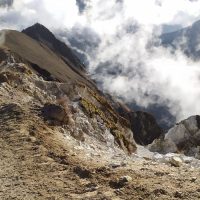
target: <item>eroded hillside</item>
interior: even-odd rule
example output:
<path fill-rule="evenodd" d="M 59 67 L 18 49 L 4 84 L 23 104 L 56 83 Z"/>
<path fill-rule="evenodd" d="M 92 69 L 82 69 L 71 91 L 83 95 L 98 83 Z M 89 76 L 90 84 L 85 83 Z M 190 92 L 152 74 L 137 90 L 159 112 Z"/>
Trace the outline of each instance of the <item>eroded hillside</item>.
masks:
<path fill-rule="evenodd" d="M 118 115 L 107 100 L 86 77 L 77 74 L 58 59 L 48 47 L 42 46 L 28 37 L 15 32 L 8 32 L 0 52 L 0 130 L 0 199 L 64 199 L 105 199 L 109 200 L 132 199 L 199 199 L 200 195 L 198 161 L 195 166 L 188 163 L 193 161 L 181 162 L 161 162 L 153 155 L 142 147 L 136 145 L 127 120 Z M 25 53 L 23 58 L 23 53 L 29 49 L 25 44 L 21 50 L 19 37 L 38 48 Z M 39 57 L 46 55 L 47 51 L 51 56 L 52 62 L 46 61 L 46 57 Z M 63 73 L 72 73 L 66 78 Z M 66 71 L 59 75 L 64 67 Z M 51 65 L 50 70 L 47 65 Z"/>

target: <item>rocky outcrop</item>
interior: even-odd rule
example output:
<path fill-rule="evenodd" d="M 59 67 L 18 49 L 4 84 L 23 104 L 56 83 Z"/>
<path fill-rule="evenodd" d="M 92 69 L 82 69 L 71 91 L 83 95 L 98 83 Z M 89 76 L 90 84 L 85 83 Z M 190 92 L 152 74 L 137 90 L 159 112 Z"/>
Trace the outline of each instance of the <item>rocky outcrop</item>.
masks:
<path fill-rule="evenodd" d="M 141 111 L 137 111 L 135 112 L 129 112 L 127 115 L 127 119 L 129 119 L 131 127 L 132 133 L 133 131 L 133 136 L 136 142 L 141 145 L 146 145 L 151 144 L 154 140 L 158 138 L 162 135 L 163 131 L 157 123 L 155 118 L 154 117 L 154 116 L 149 113 Z"/>
<path fill-rule="evenodd" d="M 64 124 L 67 124 L 69 120 L 69 113 L 67 113 L 66 109 L 62 106 L 60 105 L 48 103 L 46 103 L 43 108 L 42 110 L 43 116 L 47 119 L 53 120 Z"/>
<path fill-rule="evenodd" d="M 154 139 L 158 138 L 162 133 L 162 130 L 158 125 L 154 117 L 150 114 L 145 112 L 139 111 L 135 112 L 132 112 L 128 113 L 129 121 L 130 119 L 131 128 L 134 134 L 134 138 L 137 143 L 142 145 L 146 145 L 152 143 Z"/>
<path fill-rule="evenodd" d="M 155 151 L 163 153 L 174 152 L 179 153 L 183 153 L 188 156 L 193 156 L 197 158 L 200 158 L 200 116 L 196 115 L 198 116 L 193 116 L 188 118 L 188 119 L 182 121 L 169 130 L 167 134 L 163 138 L 155 140 L 149 147 L 150 151 Z"/>
<path fill-rule="evenodd" d="M 163 131 L 157 123 L 155 118 L 154 117 L 154 116 L 149 113 L 141 111 L 137 111 L 135 112 L 133 111 L 127 106 L 122 102 L 113 98 L 111 95 L 107 94 L 107 99 L 108 97 L 109 102 L 119 115 L 128 120 L 131 129 L 133 133 L 133 136 L 136 142 L 141 145 L 147 145 L 151 143 L 156 139 L 159 138 Z"/>

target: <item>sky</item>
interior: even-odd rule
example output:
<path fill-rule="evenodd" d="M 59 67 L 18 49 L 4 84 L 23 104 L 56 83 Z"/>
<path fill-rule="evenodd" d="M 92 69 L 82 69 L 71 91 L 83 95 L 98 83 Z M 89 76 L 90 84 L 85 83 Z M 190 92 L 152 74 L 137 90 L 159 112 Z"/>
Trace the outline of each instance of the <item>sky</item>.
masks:
<path fill-rule="evenodd" d="M 112 33 L 117 30 L 115 29 L 127 20 L 133 19 L 138 22 L 144 25 L 158 25 L 166 23 L 169 24 L 180 24 L 184 26 L 190 25 L 194 21 L 199 18 L 200 8 L 200 2 L 197 0 L 146 0 L 112 0 L 108 1 L 104 0 L 56 0 L 58 1 L 50 0 L 0 0 L 0 5 L 12 5 L 12 8 L 8 9 L 1 9 L 1 27 L 5 23 L 6 25 L 9 19 L 9 27 L 20 28 L 25 27 L 37 21 L 39 21 L 49 27 L 56 26 L 72 27 L 77 23 L 90 26 L 98 32 L 105 33 Z"/>
<path fill-rule="evenodd" d="M 41 23 L 58 35 L 62 32 L 62 38 L 66 43 L 70 45 L 69 39 L 73 37 L 81 44 L 78 50 L 86 56 L 89 62 L 88 67 L 89 72 L 100 82 L 103 89 L 123 98 L 127 102 L 133 101 L 142 106 L 147 107 L 152 104 L 165 104 L 178 121 L 191 115 L 200 114 L 200 106 L 198 106 L 198 102 L 200 95 L 199 83 L 200 71 L 199 63 L 195 62 L 184 55 L 180 49 L 172 53 L 170 49 L 160 46 L 148 47 L 152 43 L 159 43 L 159 36 L 162 32 L 163 27 L 167 25 L 169 31 L 170 27 L 174 29 L 189 26 L 194 22 L 200 19 L 200 0 L 108 0 L 22 0 L 0 0 L 0 29 L 14 29 L 21 30 L 37 22 Z"/>

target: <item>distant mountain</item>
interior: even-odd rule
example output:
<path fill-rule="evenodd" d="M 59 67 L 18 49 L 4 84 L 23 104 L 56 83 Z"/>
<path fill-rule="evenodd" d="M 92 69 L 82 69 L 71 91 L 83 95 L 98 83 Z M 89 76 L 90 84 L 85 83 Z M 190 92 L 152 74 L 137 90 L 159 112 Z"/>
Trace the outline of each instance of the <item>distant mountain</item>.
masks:
<path fill-rule="evenodd" d="M 15 0 L 1 0 L 0 3 L 0 7 L 8 7 L 12 6 L 12 5 L 14 1 Z"/>
<path fill-rule="evenodd" d="M 165 46 L 169 46 L 175 49 L 180 49 L 188 56 L 196 60 L 200 58 L 200 20 L 198 21 L 197 21 L 190 26 L 179 30 L 177 31 L 168 33 L 161 35 L 161 44 Z"/>
<path fill-rule="evenodd" d="M 162 28 L 162 32 L 163 34 L 177 31 L 178 30 L 182 29 L 182 26 L 178 24 L 173 25 L 163 24 L 161 28 Z"/>

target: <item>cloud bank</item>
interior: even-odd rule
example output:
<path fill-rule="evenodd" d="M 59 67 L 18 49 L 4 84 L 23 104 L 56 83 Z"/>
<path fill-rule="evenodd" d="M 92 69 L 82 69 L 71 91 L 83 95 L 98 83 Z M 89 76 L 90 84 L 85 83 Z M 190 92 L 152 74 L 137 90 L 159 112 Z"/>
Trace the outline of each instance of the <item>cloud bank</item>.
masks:
<path fill-rule="evenodd" d="M 166 105 L 174 116 L 179 120 L 194 114 L 200 114 L 200 108 L 197 103 L 200 96 L 200 90 L 198 86 L 200 83 L 200 72 L 199 63 L 194 62 L 188 58 L 179 50 L 173 52 L 168 48 L 157 46 L 152 46 L 152 44 L 160 42 L 158 37 L 162 31 L 162 25 L 165 24 L 172 26 L 184 27 L 189 25 L 200 18 L 200 1 L 182 0 L 112 0 L 39 0 L 15 0 L 12 5 L 0 7 L 0 28 L 11 28 L 20 30 L 37 22 L 42 23 L 53 31 L 85 57 L 87 57 L 90 72 L 105 90 L 124 98 L 128 102 L 134 101 L 139 105 L 146 107 L 153 104 L 159 104 Z"/>

